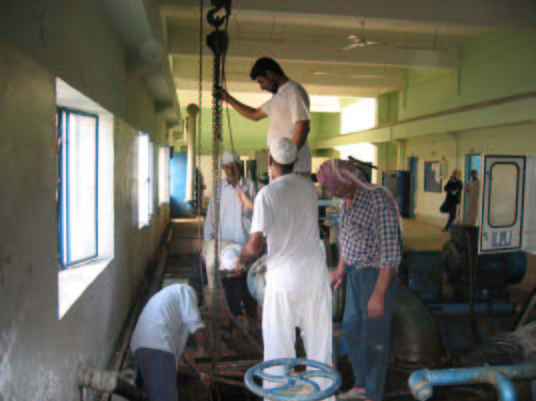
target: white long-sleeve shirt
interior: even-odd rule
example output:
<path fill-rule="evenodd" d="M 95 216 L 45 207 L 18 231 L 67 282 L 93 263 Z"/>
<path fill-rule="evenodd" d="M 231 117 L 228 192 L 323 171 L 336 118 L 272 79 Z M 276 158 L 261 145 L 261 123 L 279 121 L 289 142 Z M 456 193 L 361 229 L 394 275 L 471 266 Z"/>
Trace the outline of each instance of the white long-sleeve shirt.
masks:
<path fill-rule="evenodd" d="M 253 211 L 246 208 L 242 203 L 239 197 L 238 190 L 239 188 L 243 190 L 248 194 L 252 201 L 255 199 L 256 193 L 254 183 L 250 180 L 245 178 L 241 178 L 236 189 L 225 179 L 221 180 L 220 223 L 220 239 L 243 245 L 247 242 L 251 225 Z M 205 222 L 204 231 L 204 240 L 207 241 L 215 238 L 214 219 L 214 194 L 211 194 L 209 206 Z"/>

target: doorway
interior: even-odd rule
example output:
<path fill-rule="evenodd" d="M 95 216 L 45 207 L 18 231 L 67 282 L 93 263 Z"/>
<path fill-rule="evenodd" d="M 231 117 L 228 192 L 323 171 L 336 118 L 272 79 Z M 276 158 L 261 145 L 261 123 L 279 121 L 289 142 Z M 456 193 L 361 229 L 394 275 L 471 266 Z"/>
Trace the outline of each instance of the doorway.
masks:
<path fill-rule="evenodd" d="M 170 218 L 178 218 L 191 217 L 193 213 L 192 204 L 186 201 L 186 183 L 187 161 L 187 152 L 175 152 L 169 162 L 170 184 Z"/>
<path fill-rule="evenodd" d="M 479 180 L 481 177 L 481 158 L 480 154 L 467 154 L 465 158 L 464 184 L 465 189 L 466 188 L 471 179 L 471 171 L 475 170 L 478 174 Z M 468 200 L 466 196 L 464 196 L 464 207 L 463 212 L 464 210 L 463 216 L 467 215 Z"/>

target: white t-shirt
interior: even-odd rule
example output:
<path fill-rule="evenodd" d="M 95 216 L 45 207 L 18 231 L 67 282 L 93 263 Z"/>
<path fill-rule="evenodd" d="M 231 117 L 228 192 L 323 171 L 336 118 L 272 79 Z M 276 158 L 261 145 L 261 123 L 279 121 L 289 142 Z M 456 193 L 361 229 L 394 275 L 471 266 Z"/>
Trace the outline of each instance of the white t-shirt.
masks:
<path fill-rule="evenodd" d="M 262 111 L 270 117 L 267 140 L 268 148 L 272 140 L 282 137 L 291 138 L 294 131 L 294 124 L 299 121 L 310 121 L 310 102 L 308 94 L 302 86 L 291 80 L 280 86 L 277 93 L 273 95 L 271 99 L 265 103 L 260 107 Z M 297 161 L 294 167 L 294 171 L 299 172 L 311 172 L 311 155 L 307 140 L 298 153 Z"/>
<path fill-rule="evenodd" d="M 157 293 L 148 301 L 139 318 L 130 341 L 130 348 L 133 354 L 140 348 L 146 348 L 170 352 L 174 354 L 177 366 L 189 335 L 204 327 L 197 304 L 197 299 L 194 289 L 184 284 L 173 284 L 163 289 Z"/>
<path fill-rule="evenodd" d="M 325 284 L 329 279 L 327 267 L 321 248 L 319 234 L 317 196 L 311 180 L 294 174 L 288 174 L 278 178 L 260 191 L 255 199 L 251 234 L 261 232 L 267 237 L 268 247 L 268 254 L 266 280 L 266 290 L 274 290 L 299 291 L 316 288 Z"/>

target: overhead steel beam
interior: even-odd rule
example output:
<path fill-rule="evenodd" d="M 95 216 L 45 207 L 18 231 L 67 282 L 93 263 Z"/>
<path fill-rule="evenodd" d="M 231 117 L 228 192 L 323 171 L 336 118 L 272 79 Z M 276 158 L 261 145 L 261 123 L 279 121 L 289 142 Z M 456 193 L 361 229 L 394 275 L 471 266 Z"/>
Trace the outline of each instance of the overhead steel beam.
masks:
<path fill-rule="evenodd" d="M 458 25 L 520 31 L 536 31 L 536 4 L 530 0 L 460 0 L 440 1 L 418 0 L 405 1 L 393 0 L 355 0 L 351 1 L 345 0 L 317 1 L 297 0 L 290 1 L 286 0 L 250 0 L 233 3 L 234 10 L 240 10 L 270 13 L 290 13 L 302 15 L 306 14 L 322 16 L 352 16 L 358 18 L 376 19 Z M 160 0 L 161 10 L 164 15 L 172 16 L 185 8 L 197 8 L 198 0 Z"/>
<path fill-rule="evenodd" d="M 320 46 L 323 40 L 327 43 L 334 43 L 326 37 L 304 36 L 300 38 L 295 38 L 291 41 L 285 41 L 275 44 L 268 42 L 259 43 L 244 41 L 239 46 L 231 45 L 228 52 L 228 57 L 249 58 L 255 58 L 263 56 L 271 57 L 277 60 L 334 63 L 375 66 L 404 67 L 442 68 L 458 68 L 460 61 L 460 51 L 454 48 L 446 52 L 429 52 L 425 51 L 397 50 L 391 47 L 385 46 L 359 48 L 348 51 L 342 50 L 342 46 Z M 191 29 L 185 30 L 175 30 L 168 32 L 168 51 L 174 55 L 197 55 L 199 51 L 196 31 Z"/>
<path fill-rule="evenodd" d="M 331 64 L 307 63 L 291 62 L 293 63 L 281 63 L 285 73 L 292 79 L 306 85 L 376 88 L 381 89 L 397 89 L 405 86 L 405 69 L 391 69 L 372 67 L 359 68 L 353 65 L 345 66 Z M 175 80 L 181 82 L 188 81 L 197 82 L 199 77 L 198 56 L 181 56 L 174 58 L 173 73 Z M 228 82 L 253 84 L 257 86 L 250 78 L 249 73 L 255 59 L 240 59 L 228 58 L 226 65 L 226 75 Z M 211 79 L 209 67 L 203 69 L 208 72 L 203 77 L 204 82 L 208 83 Z M 320 70 L 321 74 L 317 74 Z M 185 89 L 182 85 L 181 89 Z"/>
<path fill-rule="evenodd" d="M 385 88 L 362 86 L 364 87 L 352 86 L 332 86 L 308 84 L 304 84 L 309 95 L 314 95 L 352 97 L 375 97 L 385 90 Z M 257 84 L 253 82 L 240 82 L 228 81 L 227 85 L 228 91 L 235 92 L 262 93 Z M 175 79 L 177 90 L 198 90 L 198 81 L 192 80 Z"/>

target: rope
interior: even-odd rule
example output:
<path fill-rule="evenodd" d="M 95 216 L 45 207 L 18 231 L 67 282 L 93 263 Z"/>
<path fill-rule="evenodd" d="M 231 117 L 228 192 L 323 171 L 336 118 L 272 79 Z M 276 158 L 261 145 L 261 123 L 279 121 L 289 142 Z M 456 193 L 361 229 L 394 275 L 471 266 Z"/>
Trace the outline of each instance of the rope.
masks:
<path fill-rule="evenodd" d="M 230 103 L 226 102 L 226 112 L 228 124 L 230 143 L 232 152 L 235 152 L 234 143 L 232 133 L 231 123 L 229 109 L 229 104 Z M 227 84 L 225 68 L 226 64 L 226 59 L 227 53 L 224 53 L 222 63 L 222 75 L 223 87 L 227 92 Z M 225 32 L 228 33 L 228 29 L 229 19 L 227 19 L 225 25 Z"/>

